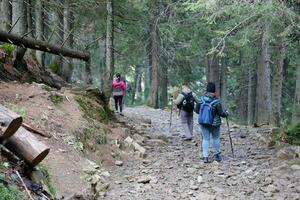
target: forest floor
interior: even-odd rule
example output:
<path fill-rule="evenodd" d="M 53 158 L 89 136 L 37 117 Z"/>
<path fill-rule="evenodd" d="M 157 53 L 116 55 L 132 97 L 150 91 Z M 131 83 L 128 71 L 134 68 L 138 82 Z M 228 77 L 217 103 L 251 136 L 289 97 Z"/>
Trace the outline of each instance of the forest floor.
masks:
<path fill-rule="evenodd" d="M 85 189 L 90 187 L 92 180 L 101 181 L 98 199 L 121 200 L 147 199 L 151 200 L 192 199 L 196 200 L 211 199 L 299 199 L 300 187 L 300 148 L 288 146 L 278 149 L 268 147 L 265 137 L 270 131 L 271 127 L 252 128 L 231 124 L 231 132 L 234 144 L 235 158 L 232 158 L 226 126 L 222 125 L 221 148 L 223 161 L 219 163 L 215 162 L 204 164 L 200 158 L 200 150 L 199 127 L 195 120 L 194 129 L 195 140 L 189 142 L 181 140 L 179 136 L 181 129 L 178 113 L 174 113 L 171 130 L 169 127 L 170 112 L 146 107 L 125 108 L 124 117 L 118 115 L 116 120 L 105 123 L 98 119 L 93 120 L 87 119 L 83 112 L 76 98 L 78 94 L 72 90 L 64 88 L 58 91 L 47 87 L 42 84 L 21 84 L 16 82 L 6 83 L 1 82 L 0 87 L 0 103 L 17 112 L 24 115 L 25 122 L 39 129 L 52 136 L 51 138 L 36 136 L 41 141 L 50 147 L 50 153 L 42 163 L 48 169 L 59 200 L 63 197 L 71 197 L 66 199 L 76 199 L 74 194 L 82 195 Z M 146 149 L 146 153 L 140 153 L 126 142 L 128 137 Z M 62 97 L 58 103 L 56 98 L 51 100 L 51 96 L 57 95 Z M 90 199 L 83 195 L 80 199 Z"/>
<path fill-rule="evenodd" d="M 121 119 L 142 132 L 147 133 L 143 136 L 147 138 L 155 136 L 168 138 L 168 140 L 150 139 L 146 139 L 143 144 L 146 149 L 147 158 L 138 160 L 134 157 L 125 161 L 123 166 L 118 168 L 111 173 L 111 183 L 110 188 L 105 199 L 114 200 L 133 200 L 135 199 L 154 200 L 192 199 L 190 200 L 212 199 L 300 199 L 300 171 L 299 148 L 295 147 L 297 151 L 296 155 L 289 158 L 289 150 L 275 150 L 275 148 L 268 148 L 265 139 L 262 135 L 266 135 L 271 127 L 252 128 L 232 125 L 231 132 L 234 145 L 235 158 L 232 158 L 228 134 L 226 126 L 222 125 L 221 130 L 222 134 L 221 141 L 222 163 L 212 162 L 208 164 L 204 164 L 200 158 L 199 132 L 199 127 L 195 121 L 194 131 L 195 141 L 182 141 L 179 136 L 181 129 L 179 118 L 175 112 L 171 130 L 169 130 L 169 121 L 170 113 L 162 110 L 156 110 L 145 107 L 138 107 L 125 109 L 125 118 Z M 279 157 L 288 159 L 283 162 Z"/>

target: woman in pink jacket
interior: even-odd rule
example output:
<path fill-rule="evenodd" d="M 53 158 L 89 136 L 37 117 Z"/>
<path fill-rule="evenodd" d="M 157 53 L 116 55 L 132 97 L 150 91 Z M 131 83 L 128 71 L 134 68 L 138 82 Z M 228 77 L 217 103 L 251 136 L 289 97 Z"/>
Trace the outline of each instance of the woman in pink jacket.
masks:
<path fill-rule="evenodd" d="M 126 90 L 126 86 L 123 80 L 121 80 L 121 76 L 120 73 L 117 73 L 115 78 L 112 84 L 112 94 L 114 98 L 115 102 L 115 108 L 117 113 L 120 113 L 120 115 L 124 115 L 122 113 L 122 101 L 123 97 L 125 94 Z"/>

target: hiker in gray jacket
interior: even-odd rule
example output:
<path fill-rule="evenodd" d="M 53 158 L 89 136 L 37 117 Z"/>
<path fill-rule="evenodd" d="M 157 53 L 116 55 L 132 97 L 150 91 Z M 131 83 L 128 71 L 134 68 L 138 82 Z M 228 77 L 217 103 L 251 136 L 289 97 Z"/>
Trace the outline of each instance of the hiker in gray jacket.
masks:
<path fill-rule="evenodd" d="M 189 89 L 188 85 L 189 84 L 185 82 L 182 86 L 182 90 L 180 94 L 178 95 L 176 101 L 175 99 L 175 103 L 180 110 L 180 113 L 181 121 L 184 132 L 181 136 L 184 140 L 189 141 L 193 139 L 193 114 L 195 103 L 198 103 L 197 96 Z"/>

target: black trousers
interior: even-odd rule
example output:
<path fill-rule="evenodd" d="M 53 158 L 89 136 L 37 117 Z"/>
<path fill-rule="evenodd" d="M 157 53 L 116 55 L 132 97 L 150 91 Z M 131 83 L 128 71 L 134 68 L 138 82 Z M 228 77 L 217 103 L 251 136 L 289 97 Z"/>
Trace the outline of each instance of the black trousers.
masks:
<path fill-rule="evenodd" d="M 115 104 L 115 108 L 117 112 L 118 110 L 119 107 L 119 111 L 122 112 L 122 102 L 123 96 L 114 96 Z"/>

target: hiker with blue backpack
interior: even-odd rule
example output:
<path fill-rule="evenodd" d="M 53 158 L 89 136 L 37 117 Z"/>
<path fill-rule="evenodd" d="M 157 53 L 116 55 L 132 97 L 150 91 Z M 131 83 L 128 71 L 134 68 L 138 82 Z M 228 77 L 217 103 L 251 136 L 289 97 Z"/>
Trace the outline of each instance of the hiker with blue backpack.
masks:
<path fill-rule="evenodd" d="M 212 136 L 214 153 L 214 161 L 220 162 L 221 160 L 219 148 L 220 148 L 220 133 L 221 117 L 228 117 L 228 112 L 223 110 L 222 105 L 219 98 L 216 97 L 216 88 L 215 83 L 209 82 L 206 89 L 206 93 L 199 98 L 199 102 L 196 107 L 196 111 L 199 115 L 198 118 L 198 122 L 201 126 L 202 138 L 202 150 L 204 163 L 209 163 L 209 153 L 210 139 L 210 135 Z"/>
<path fill-rule="evenodd" d="M 182 90 L 180 94 L 178 94 L 177 99 L 176 97 L 175 103 L 180 110 L 180 116 L 182 125 L 184 132 L 181 136 L 185 141 L 189 141 L 193 139 L 193 113 L 195 105 L 195 103 L 198 103 L 197 96 L 189 89 L 188 84 L 189 83 L 183 83 L 182 86 Z"/>

